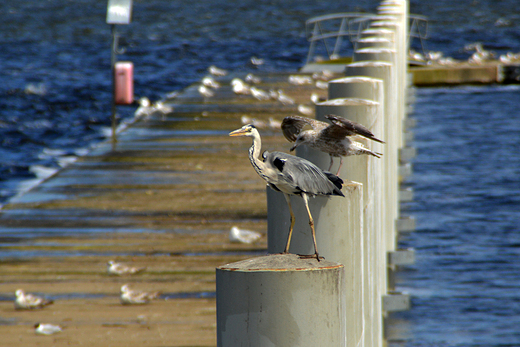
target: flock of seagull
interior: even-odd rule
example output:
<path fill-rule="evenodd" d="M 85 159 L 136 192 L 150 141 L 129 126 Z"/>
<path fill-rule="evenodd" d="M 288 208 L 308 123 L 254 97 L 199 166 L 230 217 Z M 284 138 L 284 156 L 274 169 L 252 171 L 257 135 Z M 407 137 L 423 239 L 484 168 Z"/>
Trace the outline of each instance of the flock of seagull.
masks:
<path fill-rule="evenodd" d="M 54 303 L 54 301 L 43 296 L 32 293 L 27 293 L 22 289 L 17 289 L 15 295 L 14 306 L 16 310 L 35 310 L 42 309 Z M 122 305 L 141 305 L 150 303 L 153 300 L 160 298 L 161 292 L 159 291 L 150 292 L 133 289 L 127 284 L 123 284 L 120 289 L 120 301 Z M 109 260 L 106 267 L 107 274 L 117 276 L 133 275 L 141 273 L 148 269 L 142 266 L 133 266 L 120 262 Z M 233 226 L 229 233 L 229 241 L 233 243 L 241 243 L 250 244 L 255 242 L 260 239 L 262 234 L 255 231 L 240 228 Z M 64 331 L 61 326 L 49 323 L 35 323 L 34 328 L 35 334 L 47 335 L 51 335 Z"/>
<path fill-rule="evenodd" d="M 21 289 L 15 291 L 15 297 L 14 306 L 16 310 L 34 310 L 41 309 L 54 303 L 54 301 L 33 293 L 27 293 Z M 131 289 L 128 284 L 123 284 L 120 290 L 120 302 L 124 305 L 140 305 L 149 303 L 151 300 L 158 299 L 162 292 L 148 292 Z M 110 260 L 107 264 L 107 273 L 110 275 L 132 275 L 140 273 L 146 270 L 146 267 L 137 267 Z M 35 333 L 45 335 L 50 335 L 58 333 L 64 329 L 61 326 L 49 323 L 36 323 L 34 326 Z"/>
<path fill-rule="evenodd" d="M 245 125 L 241 128 L 231 132 L 229 136 L 247 136 L 253 138 L 253 143 L 249 151 L 249 158 L 254 169 L 267 183 L 272 189 L 283 192 L 290 210 L 291 220 L 289 234 L 284 253 L 288 253 L 295 220 L 289 196 L 294 195 L 302 197 L 308 213 L 315 251 L 313 255 L 299 255 L 306 258 L 313 257 L 321 261 L 317 249 L 313 219 L 308 206 L 308 198 L 319 195 L 331 195 L 344 196 L 341 190 L 344 181 L 338 177 L 344 156 L 367 154 L 378 158 L 383 154 L 370 150 L 357 140 L 361 138 L 384 143 L 362 125 L 335 115 L 327 115 L 328 123 L 297 115 L 285 117 L 281 123 L 271 117 L 267 122 L 262 122 L 247 116 L 242 116 L 241 120 Z M 281 152 L 263 152 L 260 160 L 261 139 L 257 128 L 281 129 L 286 139 L 292 143 L 291 151 L 301 145 L 306 145 L 329 154 L 331 161 L 327 172 L 305 159 Z M 296 102 L 281 89 L 265 91 L 253 85 L 262 82 L 259 78 L 250 73 L 244 80 L 235 77 L 230 83 L 235 94 L 250 95 L 259 100 L 277 100 L 285 105 L 292 105 Z M 40 309 L 53 304 L 53 300 L 17 289 L 14 305 L 16 310 L 27 310 Z M 120 302 L 124 305 L 145 304 L 160 297 L 161 292 L 148 292 L 131 289 L 127 283 L 120 287 Z M 261 233 L 232 226 L 229 236 L 229 242 L 253 243 L 261 237 Z M 107 264 L 107 273 L 111 275 L 133 275 L 146 271 L 146 267 L 137 267 L 110 260 Z M 312 84 L 317 79 L 316 84 L 317 88 L 327 88 L 328 72 L 311 77 L 295 75 L 289 76 L 289 83 L 297 85 Z M 221 84 L 209 76 L 204 78 L 198 89 L 199 93 L 205 97 L 212 97 Z M 141 98 L 140 103 L 142 116 L 163 108 L 163 112 L 171 111 L 161 103 L 151 104 L 147 98 Z M 45 323 L 37 323 L 34 327 L 37 334 L 51 335 L 62 331 L 61 326 Z M 212 76 L 225 76 L 228 72 L 212 65 L 208 70 Z M 340 157 L 340 164 L 335 175 L 330 173 L 333 163 L 333 157 Z M 307 115 L 312 115 L 312 108 L 299 105 L 298 111 Z M 315 103 L 320 102 L 318 94 L 313 94 L 310 99 Z"/>
<path fill-rule="evenodd" d="M 507 52 L 506 54 L 497 55 L 495 52 L 487 50 L 484 47 L 481 42 L 475 42 L 464 46 L 463 51 L 468 52 L 473 52 L 469 58 L 465 61 L 457 60 L 451 57 L 446 57 L 441 51 L 429 51 L 423 54 L 410 49 L 409 52 L 409 57 L 412 61 L 424 63 L 428 65 L 436 64 L 441 65 L 454 65 L 466 62 L 472 65 L 480 65 L 492 61 L 497 60 L 505 64 L 511 64 L 520 62 L 520 53 Z"/>

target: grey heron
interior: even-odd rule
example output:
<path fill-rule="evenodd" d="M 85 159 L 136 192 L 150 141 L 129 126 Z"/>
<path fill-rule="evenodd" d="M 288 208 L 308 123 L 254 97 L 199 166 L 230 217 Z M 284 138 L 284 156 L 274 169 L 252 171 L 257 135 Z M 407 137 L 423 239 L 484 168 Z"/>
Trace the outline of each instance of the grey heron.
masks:
<path fill-rule="evenodd" d="M 367 154 L 380 158 L 382 154 L 369 150 L 361 143 L 354 139 L 355 136 L 360 136 L 381 143 L 385 142 L 375 137 L 372 132 L 362 125 L 341 117 L 330 114 L 325 116 L 333 124 L 305 117 L 293 115 L 285 117 L 281 126 L 284 136 L 290 141 L 295 143 L 290 150 L 292 151 L 300 145 L 305 144 L 313 148 L 324 152 L 330 154 L 330 165 L 328 170 L 331 170 L 333 163 L 333 157 L 340 157 L 340 163 L 336 175 L 339 174 L 342 164 L 343 156 Z M 312 130 L 303 130 L 306 125 L 312 126 Z"/>
<path fill-rule="evenodd" d="M 305 205 L 309 219 L 309 224 L 311 229 L 315 251 L 314 255 L 319 262 L 320 258 L 317 249 L 314 222 L 308 204 L 309 197 L 313 197 L 319 195 L 335 195 L 345 197 L 341 191 L 343 182 L 342 179 L 328 172 L 324 172 L 311 162 L 302 158 L 281 152 L 268 152 L 266 151 L 262 153 L 262 160 L 259 159 L 261 148 L 261 138 L 259 133 L 255 126 L 248 124 L 241 128 L 231 132 L 228 136 L 247 136 L 253 138 L 253 143 L 249 150 L 249 158 L 252 165 L 256 172 L 267 182 L 268 186 L 275 190 L 283 193 L 287 202 L 289 208 L 291 219 L 289 233 L 284 253 L 289 253 L 289 249 L 295 220 L 290 200 L 290 195 L 296 195 L 301 196 Z"/>

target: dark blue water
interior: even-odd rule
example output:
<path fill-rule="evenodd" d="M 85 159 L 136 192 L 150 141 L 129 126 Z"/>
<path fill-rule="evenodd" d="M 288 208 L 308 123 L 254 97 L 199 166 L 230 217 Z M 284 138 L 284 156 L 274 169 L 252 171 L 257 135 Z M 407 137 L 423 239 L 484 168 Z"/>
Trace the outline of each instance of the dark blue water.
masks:
<path fill-rule="evenodd" d="M 409 331 L 394 346 L 520 346 L 520 157 L 517 152 L 520 147 L 520 89 L 517 85 L 419 89 L 413 117 L 417 119 L 414 145 L 418 151 L 410 184 L 415 188 L 415 200 L 403 209 L 417 218 L 418 230 L 401 238 L 400 247 L 415 247 L 418 262 L 407 271 L 399 272 L 398 287 L 413 293 L 413 309 L 396 317 L 404 319 L 393 328 Z M 110 28 L 105 24 L 106 1 L 80 0 L 18 0 L 0 2 L 0 196 L 0 204 L 21 190 L 20 184 L 59 167 L 103 139 L 110 122 L 111 85 L 110 80 Z M 157 100 L 200 79 L 210 64 L 230 70 L 250 70 L 249 59 L 255 55 L 266 60 L 261 70 L 297 70 L 305 62 L 308 45 L 305 39 L 304 22 L 310 17 L 337 12 L 374 11 L 379 1 L 359 1 L 355 2 L 298 0 L 244 1 L 202 0 L 196 1 L 134 0 L 133 24 L 119 27 L 124 53 L 118 59 L 135 62 L 135 95 Z M 478 42 L 499 54 L 520 51 L 520 17 L 517 1 L 475 0 L 460 1 L 446 0 L 431 1 L 417 0 L 410 3 L 411 12 L 429 16 L 431 33 L 425 47 L 459 59 L 466 59 L 470 54 L 462 49 L 467 44 Z M 131 117 L 136 107 L 118 107 L 120 119 Z"/>
<path fill-rule="evenodd" d="M 413 294 L 413 310 L 400 315 L 407 318 L 412 336 L 405 346 L 520 346 L 520 230 L 520 120 L 517 111 L 520 98 L 520 85 L 509 86 L 471 87 L 420 89 L 414 115 L 418 122 L 415 132 L 415 146 L 419 153 L 414 162 L 415 172 L 411 181 L 415 188 L 415 201 L 405 209 L 417 218 L 418 231 L 401 237 L 402 247 L 414 247 L 417 252 L 417 261 L 412 271 L 398 273 L 403 289 Z"/>

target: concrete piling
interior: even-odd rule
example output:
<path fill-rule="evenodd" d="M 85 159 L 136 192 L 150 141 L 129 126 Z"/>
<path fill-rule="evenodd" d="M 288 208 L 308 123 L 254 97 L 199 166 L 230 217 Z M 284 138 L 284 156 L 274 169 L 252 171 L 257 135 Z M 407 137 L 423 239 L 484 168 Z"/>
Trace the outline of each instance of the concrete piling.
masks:
<path fill-rule="evenodd" d="M 391 81 L 394 77 L 392 64 L 388 62 L 378 61 L 360 61 L 347 65 L 346 74 L 353 77 L 366 76 L 383 80 L 384 96 L 384 105 L 383 109 L 384 119 L 384 130 L 382 138 L 386 143 L 382 149 L 383 151 L 382 161 L 384 165 L 382 178 L 383 182 L 384 195 L 384 205 L 385 211 L 383 215 L 385 220 L 384 224 L 386 244 L 386 250 L 391 251 L 395 249 L 396 237 L 396 221 L 399 217 L 398 190 L 399 192 L 398 175 L 398 152 L 396 136 L 397 136 L 397 124 L 396 104 L 398 101 L 392 88 L 395 84 Z"/>
<path fill-rule="evenodd" d="M 319 296 L 319 288 L 300 277 L 307 271 L 308 260 L 293 258 L 297 266 L 275 271 L 270 267 L 228 265 L 217 269 L 217 307 L 219 346 L 248 345 L 309 345 L 306 340 L 293 340 L 304 336 L 315 345 L 333 345 L 377 347 L 383 346 L 383 318 L 386 312 L 393 312 L 409 305 L 409 296 L 394 292 L 393 274 L 398 266 L 409 263 L 414 252 L 396 249 L 397 231 L 411 228 L 399 216 L 399 180 L 400 176 L 399 157 L 404 158 L 409 151 L 403 149 L 406 141 L 403 135 L 407 85 L 406 70 L 408 48 L 407 35 L 407 1 L 382 1 L 375 20 L 360 34 L 355 43 L 354 62 L 346 66 L 344 77 L 329 81 L 328 100 L 316 104 L 316 120 L 328 122 L 325 115 L 334 114 L 364 125 L 387 144 L 361 140 L 370 150 L 384 154 L 379 158 L 367 155 L 346 157 L 338 174 L 345 182 L 343 190 L 345 197 L 316 197 L 310 201 L 310 209 L 315 223 L 318 251 L 326 260 L 342 264 L 345 278 L 340 280 L 341 275 L 325 276 L 335 285 L 342 281 L 346 289 L 336 299 L 327 294 L 323 305 L 330 310 L 329 301 L 340 300 L 340 311 L 333 309 L 334 322 L 324 333 L 315 326 L 308 328 L 324 339 L 317 340 L 294 327 L 303 327 L 309 324 L 302 310 L 301 317 L 293 314 L 294 291 L 303 290 L 308 296 L 306 303 Z M 268 252 L 275 254 L 285 250 L 290 223 L 290 214 L 283 194 L 267 187 L 268 225 Z M 301 198 L 290 196 L 296 222 L 289 252 L 299 254 L 313 254 L 314 250 L 307 213 Z M 304 146 L 298 146 L 296 155 L 309 160 L 324 170 L 328 170 L 330 162 L 329 154 Z M 266 322 L 272 317 L 266 311 L 286 317 L 280 326 Z M 335 157 L 331 172 L 336 173 L 340 159 Z M 330 316 L 312 302 L 310 309 Z M 321 269 L 308 272 L 316 275 L 316 281 L 321 281 Z M 338 331 L 344 334 L 344 339 L 338 342 Z M 237 301 L 238 309 L 228 308 Z M 325 339 L 334 336 L 334 343 Z M 326 263 L 314 261 L 320 267 Z M 323 286 L 327 292 L 328 283 Z"/>
<path fill-rule="evenodd" d="M 318 263 L 315 259 L 300 259 L 293 254 L 259 257 L 221 266 L 216 269 L 217 304 L 217 346 L 342 346 L 346 346 L 346 341 L 345 290 L 345 271 L 343 265 L 325 260 Z"/>
<path fill-rule="evenodd" d="M 310 208 L 315 224 L 318 251 L 326 260 L 340 263 L 344 265 L 346 275 L 345 284 L 348 289 L 343 293 L 346 304 L 345 316 L 347 321 L 346 336 L 346 346 L 358 346 L 359 341 L 372 336 L 372 325 L 367 326 L 365 316 L 374 314 L 366 310 L 376 307 L 375 298 L 372 291 L 364 289 L 372 283 L 365 270 L 372 259 L 367 259 L 368 253 L 364 253 L 372 242 L 369 235 L 364 233 L 363 222 L 363 186 L 356 182 L 346 182 L 343 191 L 345 197 L 318 197 L 311 199 Z M 268 225 L 268 252 L 274 254 L 283 252 L 286 244 L 290 223 L 290 215 L 283 194 L 267 187 Z M 302 199 L 291 195 L 291 203 L 296 219 L 290 249 L 290 253 L 301 254 L 310 254 L 314 252 L 311 234 L 306 211 Z"/>

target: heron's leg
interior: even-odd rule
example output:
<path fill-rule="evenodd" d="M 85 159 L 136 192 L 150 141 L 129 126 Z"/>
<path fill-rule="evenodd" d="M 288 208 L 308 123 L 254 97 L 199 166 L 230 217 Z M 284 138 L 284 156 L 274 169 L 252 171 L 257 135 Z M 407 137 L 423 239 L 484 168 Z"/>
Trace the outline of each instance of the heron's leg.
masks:
<path fill-rule="evenodd" d="M 340 172 L 340 170 L 342 166 L 343 157 L 341 155 L 340 157 L 340 163 L 337 171 L 336 176 L 338 176 Z"/>
<path fill-rule="evenodd" d="M 333 164 L 333 157 L 332 155 L 328 155 L 330 156 L 330 163 L 328 171 L 331 172 L 331 171 Z"/>
<path fill-rule="evenodd" d="M 293 229 L 295 222 L 295 218 L 293 212 L 291 203 L 290 199 L 290 195 L 286 194 L 284 194 L 284 196 L 287 202 L 289 208 L 291 220 L 290 228 L 288 237 L 285 249 L 283 253 L 289 253 L 289 249 L 292 235 Z"/>
<path fill-rule="evenodd" d="M 307 194 L 303 193 L 302 192 L 302 196 L 309 218 L 309 226 L 310 224 L 312 234 L 315 251 L 315 256 L 318 261 L 320 261 L 319 255 L 317 249 L 317 245 L 316 238 L 315 234 L 314 223 L 309 207 L 308 202 L 308 198 Z"/>

